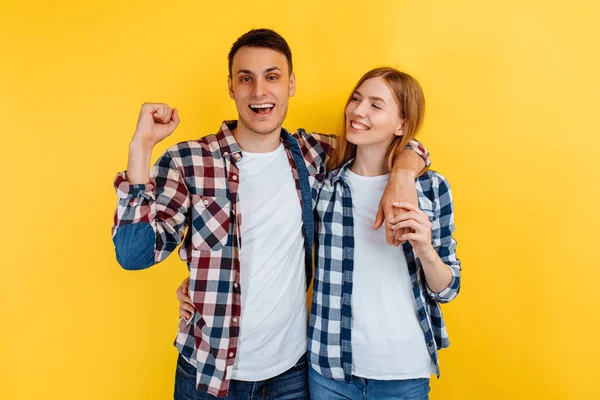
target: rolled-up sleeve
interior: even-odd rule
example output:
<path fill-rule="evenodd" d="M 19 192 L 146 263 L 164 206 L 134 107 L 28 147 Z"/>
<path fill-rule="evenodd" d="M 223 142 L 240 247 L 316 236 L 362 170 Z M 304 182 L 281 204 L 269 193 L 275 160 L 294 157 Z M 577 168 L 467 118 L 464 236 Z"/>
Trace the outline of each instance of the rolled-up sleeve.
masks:
<path fill-rule="evenodd" d="M 183 239 L 189 204 L 189 194 L 179 169 L 169 151 L 159 158 L 151 171 L 149 184 L 132 184 L 127 181 L 126 172 L 118 173 L 114 181 L 114 186 L 118 200 L 112 230 L 112 236 L 118 262 L 124 269 L 135 270 L 147 268 L 165 259 L 177 246 Z"/>
<path fill-rule="evenodd" d="M 434 292 L 427 287 L 427 292 L 430 298 L 440 303 L 447 303 L 451 301 L 458 295 L 461 285 L 461 264 L 456 254 L 457 241 L 454 239 L 453 234 L 455 230 L 454 219 L 454 209 L 452 195 L 449 184 L 442 176 L 438 174 L 439 181 L 437 185 L 437 191 L 436 195 L 439 200 L 440 209 L 438 218 L 433 222 L 432 233 L 432 243 L 434 248 L 443 262 L 448 266 L 452 274 L 451 280 L 449 284 L 445 289 L 438 293 Z"/>

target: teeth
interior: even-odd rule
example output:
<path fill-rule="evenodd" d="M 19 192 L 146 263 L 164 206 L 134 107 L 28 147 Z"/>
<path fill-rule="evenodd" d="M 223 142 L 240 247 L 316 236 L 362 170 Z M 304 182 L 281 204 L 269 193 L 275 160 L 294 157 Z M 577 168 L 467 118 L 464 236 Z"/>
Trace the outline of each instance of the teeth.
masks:
<path fill-rule="evenodd" d="M 351 124 L 351 126 L 355 129 L 363 131 L 366 131 L 370 129 L 365 125 L 352 121 Z"/>
<path fill-rule="evenodd" d="M 266 108 L 273 108 L 274 106 L 274 104 L 268 103 L 264 104 L 251 104 L 250 107 L 255 109 Z"/>

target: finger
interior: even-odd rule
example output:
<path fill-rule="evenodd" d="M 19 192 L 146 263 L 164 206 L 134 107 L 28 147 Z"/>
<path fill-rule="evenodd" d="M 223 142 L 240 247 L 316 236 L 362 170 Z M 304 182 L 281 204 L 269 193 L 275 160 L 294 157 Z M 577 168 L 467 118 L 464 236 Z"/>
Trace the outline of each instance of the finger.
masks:
<path fill-rule="evenodd" d="M 153 113 L 152 114 L 153 118 L 156 122 L 163 123 L 168 123 L 171 117 L 171 108 L 166 105 L 160 105 L 159 107 L 155 108 Z"/>
<path fill-rule="evenodd" d="M 189 291 L 189 286 L 190 280 L 191 279 L 187 278 L 182 282 L 181 287 L 184 293 L 188 293 Z"/>
<path fill-rule="evenodd" d="M 394 241 L 394 230 L 391 229 L 392 224 L 394 221 L 394 216 L 393 212 L 392 207 L 386 208 L 388 207 L 384 207 L 385 217 L 386 221 L 390 222 L 385 224 L 386 234 L 386 241 L 389 245 L 393 245 Z"/>
<path fill-rule="evenodd" d="M 179 114 L 178 110 L 174 108 L 172 113 L 171 116 L 171 123 L 175 124 L 176 127 L 180 122 Z"/>
<path fill-rule="evenodd" d="M 393 202 L 393 206 L 397 208 L 404 208 L 410 211 L 415 211 L 420 210 L 417 206 L 411 203 L 405 202 L 395 202 L 394 204 Z"/>
<path fill-rule="evenodd" d="M 180 307 L 179 310 L 179 314 L 181 317 L 182 318 L 187 321 L 191 318 L 193 314 L 191 312 L 184 309 Z"/>
<path fill-rule="evenodd" d="M 409 211 L 401 214 L 396 217 L 395 218 L 395 224 L 397 224 L 401 222 L 410 220 L 414 220 L 420 223 L 421 224 L 426 225 L 429 221 L 428 217 L 425 214 L 421 213 L 417 213 L 413 211 Z"/>
<path fill-rule="evenodd" d="M 180 296 L 180 298 L 178 297 L 181 303 L 185 303 L 193 305 L 193 303 L 190 296 L 186 293 L 182 293 Z"/>
<path fill-rule="evenodd" d="M 181 304 L 180 305 L 180 309 L 188 312 L 193 314 L 196 311 L 194 306 L 191 304 L 187 303 L 183 303 Z"/>
<path fill-rule="evenodd" d="M 423 231 L 424 229 L 423 225 L 417 221 L 413 219 L 408 219 L 410 220 L 405 220 L 398 223 L 394 225 L 394 229 L 397 230 L 403 228 L 409 228 L 415 231 Z"/>
<path fill-rule="evenodd" d="M 399 244 L 403 244 L 400 238 L 403 233 L 404 233 L 405 229 L 401 229 L 403 228 L 396 230 L 394 236 L 394 246 L 397 247 L 401 245 Z"/>
<path fill-rule="evenodd" d="M 379 229 L 382 225 L 385 219 L 385 215 L 383 211 L 383 208 L 380 202 L 378 209 L 374 225 L 373 226 L 373 230 L 375 230 Z"/>
<path fill-rule="evenodd" d="M 410 233 L 406 233 L 400 237 L 401 240 L 415 242 L 419 242 L 423 240 L 423 236 L 417 233 L 409 232 Z"/>
<path fill-rule="evenodd" d="M 402 239 L 402 235 L 409 233 L 411 233 L 412 232 L 408 229 L 400 229 L 399 232 L 400 233 L 398 237 L 402 245 L 408 241 Z"/>
<path fill-rule="evenodd" d="M 183 291 L 181 287 L 176 291 L 176 295 L 177 299 L 180 303 L 184 303 L 193 304 L 193 303 L 190 297 L 187 292 L 188 291 Z"/>
<path fill-rule="evenodd" d="M 166 104 L 161 103 L 157 103 L 145 102 L 147 103 L 143 103 L 141 109 L 141 113 L 148 113 L 153 114 L 160 108 L 164 106 L 166 106 Z"/>
<path fill-rule="evenodd" d="M 396 235 L 396 237 L 394 239 L 394 245 L 397 247 L 406 243 L 406 240 L 402 240 L 402 235 Z"/>
<path fill-rule="evenodd" d="M 168 123 L 169 128 L 171 131 L 175 130 L 177 126 L 178 126 L 180 121 L 179 118 L 178 113 L 176 109 L 174 109 L 171 115 L 171 118 L 169 122 Z"/>
<path fill-rule="evenodd" d="M 402 215 L 406 213 L 406 212 L 402 213 L 396 213 L 390 221 L 390 227 L 392 230 L 396 230 L 396 224 L 401 221 L 405 220 L 407 218 L 402 218 Z"/>
<path fill-rule="evenodd" d="M 161 114 L 162 118 L 161 122 L 166 124 L 170 122 L 172 113 L 172 109 L 169 107 L 165 107 L 162 113 Z"/>
<path fill-rule="evenodd" d="M 417 206 L 413 204 L 404 202 L 402 203 L 394 203 L 394 206 L 399 208 L 403 208 L 407 210 L 407 211 L 411 211 L 424 216 L 425 217 L 427 217 L 425 213 Z"/>

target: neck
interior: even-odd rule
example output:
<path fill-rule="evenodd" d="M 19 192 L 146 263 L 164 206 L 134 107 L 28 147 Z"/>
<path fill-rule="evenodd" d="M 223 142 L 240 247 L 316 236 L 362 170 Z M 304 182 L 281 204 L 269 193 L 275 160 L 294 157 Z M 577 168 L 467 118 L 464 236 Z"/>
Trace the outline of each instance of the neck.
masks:
<path fill-rule="evenodd" d="M 280 146 L 280 139 L 281 127 L 277 128 L 276 130 L 269 133 L 263 134 L 256 133 L 250 130 L 240 121 L 236 129 L 232 132 L 241 148 L 245 151 L 253 153 L 265 153 L 274 151 Z"/>
<path fill-rule="evenodd" d="M 375 145 L 369 146 L 362 145 L 357 147 L 356 157 L 351 167 L 350 166 L 351 171 L 361 176 L 380 176 L 389 173 L 390 171 L 387 165 L 386 155 L 388 146 Z"/>

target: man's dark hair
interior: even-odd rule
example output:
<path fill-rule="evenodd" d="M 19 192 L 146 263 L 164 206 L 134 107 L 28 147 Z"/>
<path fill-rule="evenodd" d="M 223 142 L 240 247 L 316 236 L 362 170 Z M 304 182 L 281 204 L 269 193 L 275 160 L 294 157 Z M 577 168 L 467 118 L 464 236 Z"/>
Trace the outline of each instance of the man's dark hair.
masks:
<path fill-rule="evenodd" d="M 284 55 L 288 61 L 289 74 L 292 74 L 292 54 L 289 45 L 283 37 L 271 29 L 254 29 L 239 37 L 232 46 L 228 56 L 229 75 L 232 76 L 232 65 L 234 56 L 240 48 L 245 47 L 266 48 L 274 50 Z"/>

